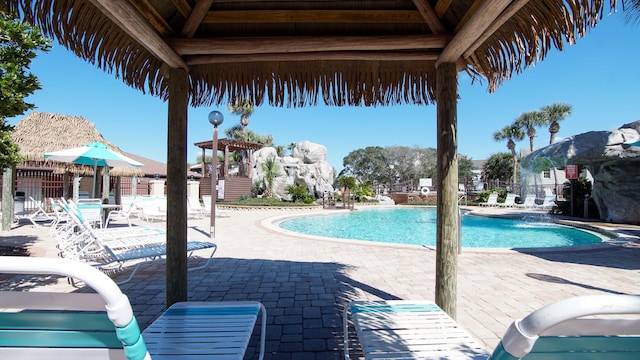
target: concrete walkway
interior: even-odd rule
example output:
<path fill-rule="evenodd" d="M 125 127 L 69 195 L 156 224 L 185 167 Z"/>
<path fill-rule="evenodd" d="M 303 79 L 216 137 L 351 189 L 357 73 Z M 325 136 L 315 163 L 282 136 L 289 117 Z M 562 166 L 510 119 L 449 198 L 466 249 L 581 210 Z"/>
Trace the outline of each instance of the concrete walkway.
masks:
<path fill-rule="evenodd" d="M 342 359 L 342 311 L 347 302 L 354 299 L 434 299 L 435 275 L 435 250 L 421 247 L 373 245 L 361 242 L 329 241 L 311 237 L 295 236 L 277 231 L 269 219 L 291 214 L 318 213 L 322 210 L 232 210 L 228 218 L 218 218 L 216 225 L 218 250 L 209 269 L 189 273 L 189 300 L 257 300 L 264 304 L 268 312 L 267 341 L 267 359 Z M 464 250 L 458 259 L 458 308 L 457 321 L 490 349 L 495 347 L 510 322 L 548 303 L 576 295 L 597 294 L 640 293 L 640 248 L 631 243 L 625 246 L 606 246 L 583 251 L 562 251 L 528 252 L 481 250 Z M 144 266 L 131 282 L 120 287 L 129 297 L 141 327 L 145 328 L 165 307 L 165 280 L 164 261 Z M 46 229 L 25 225 L 0 234 L 0 246 L 14 242 L 27 244 L 33 256 L 56 256 L 55 246 Z M 44 287 L 54 287 L 63 291 L 85 291 L 72 288 L 65 281 L 47 278 L 34 282 L 25 282 L 20 278 L 0 278 L 0 287 L 33 290 Z M 189 220 L 189 237 L 208 240 L 209 219 Z M 622 235 L 633 239 L 638 227 L 598 224 L 623 231 Z M 253 337 L 246 359 L 256 358 L 257 336 Z M 359 345 L 352 334 L 351 346 L 358 355 Z M 496 213 L 505 210 L 483 209 L 482 211 Z M 118 275 L 117 280 L 128 276 L 125 272 Z M 163 228 L 165 222 L 154 224 Z"/>

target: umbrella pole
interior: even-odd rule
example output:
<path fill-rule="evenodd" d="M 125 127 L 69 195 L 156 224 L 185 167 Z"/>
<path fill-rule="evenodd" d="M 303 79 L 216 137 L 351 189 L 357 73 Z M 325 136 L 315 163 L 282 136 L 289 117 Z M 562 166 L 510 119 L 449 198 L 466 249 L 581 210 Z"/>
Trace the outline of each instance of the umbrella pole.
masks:
<path fill-rule="evenodd" d="M 94 172 L 93 176 L 92 193 L 92 197 L 90 198 L 95 198 L 95 186 L 96 182 L 97 164 L 97 159 L 95 159 L 94 162 Z"/>

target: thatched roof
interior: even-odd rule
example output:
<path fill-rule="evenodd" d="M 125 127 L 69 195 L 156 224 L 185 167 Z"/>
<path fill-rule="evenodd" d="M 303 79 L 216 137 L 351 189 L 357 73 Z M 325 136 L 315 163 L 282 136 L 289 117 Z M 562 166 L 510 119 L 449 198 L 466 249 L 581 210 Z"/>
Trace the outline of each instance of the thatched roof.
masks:
<path fill-rule="evenodd" d="M 20 154 L 28 161 L 45 162 L 44 153 L 82 146 L 92 142 L 100 142 L 105 144 L 112 150 L 123 153 L 121 149 L 104 138 L 97 130 L 92 123 L 82 117 L 39 112 L 32 112 L 16 124 L 12 137 L 20 148 Z M 58 171 L 66 171 L 86 175 L 94 173 L 92 167 L 73 165 L 66 163 L 48 161 L 45 163 L 55 163 L 54 167 Z M 112 168 L 110 174 L 120 176 L 142 175 L 142 171 L 134 168 Z"/>
<path fill-rule="evenodd" d="M 220 105 L 228 99 L 249 97 L 257 106 L 265 102 L 277 106 L 304 106 L 323 102 L 330 105 L 364 105 L 425 104 L 434 101 L 436 64 L 456 63 L 458 68 L 487 81 L 490 92 L 514 74 L 544 58 L 549 50 L 573 42 L 598 23 L 604 13 L 617 6 L 617 1 L 575 0 L 391 0 L 345 1 L 325 0 L 303 1 L 277 0 L 259 1 L 221 0 L 99 0 L 4 0 L 0 6 L 22 12 L 29 21 L 36 24 L 80 57 L 119 77 L 130 86 L 166 99 L 168 94 L 167 68 L 183 68 L 189 71 L 191 105 Z"/>

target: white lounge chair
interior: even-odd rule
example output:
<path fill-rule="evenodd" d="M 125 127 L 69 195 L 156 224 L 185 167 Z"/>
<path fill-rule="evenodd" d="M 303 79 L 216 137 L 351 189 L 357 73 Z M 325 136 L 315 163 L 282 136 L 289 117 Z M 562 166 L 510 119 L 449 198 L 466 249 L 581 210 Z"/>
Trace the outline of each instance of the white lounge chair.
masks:
<path fill-rule="evenodd" d="M 488 198 L 487 202 L 480 203 L 481 206 L 497 206 L 498 194 L 496 193 L 491 193 Z"/>
<path fill-rule="evenodd" d="M 205 214 L 208 214 L 210 217 L 211 211 L 211 196 L 209 195 L 203 195 L 202 198 L 205 210 Z M 216 204 L 216 217 L 229 217 L 230 215 L 228 210 L 220 209 Z"/>
<path fill-rule="evenodd" d="M 146 263 L 162 260 L 166 253 L 166 232 L 156 229 L 148 229 L 144 231 L 132 232 L 129 227 L 124 230 L 114 229 L 116 233 L 107 229 L 95 229 L 89 225 L 80 213 L 74 211 L 73 205 L 68 211 L 71 217 L 81 229 L 80 234 L 75 234 L 71 240 L 67 240 L 63 247 L 59 242 L 60 253 L 63 257 L 74 260 L 86 261 L 93 266 L 111 274 L 122 270 L 126 262 L 134 260 L 138 261 L 128 278 L 118 283 L 123 284 L 131 280 L 142 265 Z M 188 240 L 186 249 L 188 258 L 197 250 L 211 249 L 211 253 L 205 263 L 199 266 L 189 268 L 188 272 L 208 267 L 211 260 L 217 249 L 217 245 L 211 242 Z"/>
<path fill-rule="evenodd" d="M 541 205 L 537 206 L 539 208 L 545 210 L 551 210 L 555 205 L 555 195 L 545 195 L 545 196 Z"/>
<path fill-rule="evenodd" d="M 0 273 L 66 276 L 81 280 L 96 293 L 77 293 L 0 291 L 0 359 L 30 359 L 49 360 L 72 359 L 129 359 L 133 360 L 168 359 L 242 359 L 261 311 L 260 360 L 264 356 L 266 333 L 266 310 L 260 302 L 254 301 L 230 302 L 178 302 L 163 313 L 141 334 L 129 300 L 109 277 L 85 264 L 63 259 L 24 257 L 0 257 Z"/>
<path fill-rule="evenodd" d="M 47 212 L 43 207 L 41 203 L 30 196 L 29 200 L 35 207 L 35 209 L 30 211 L 24 211 L 14 214 L 16 219 L 18 220 L 22 218 L 27 219 L 33 225 L 37 227 L 46 226 L 51 226 L 55 221 L 55 214 Z"/>
<path fill-rule="evenodd" d="M 188 203 L 187 210 L 188 210 L 187 215 L 188 217 L 197 218 L 202 218 L 204 217 L 206 213 L 205 209 L 200 203 L 200 201 L 198 197 L 190 196 L 187 199 L 187 205 Z"/>
<path fill-rule="evenodd" d="M 127 202 L 123 199 L 122 203 L 122 207 L 123 208 L 109 211 L 104 227 L 107 229 L 111 221 L 116 220 L 126 220 L 130 228 L 132 226 L 130 217 L 137 211 L 137 207 L 136 203 L 135 198 L 131 199 L 127 199 Z"/>
<path fill-rule="evenodd" d="M 517 204 L 517 207 L 524 208 L 534 208 L 537 206 L 535 202 L 536 198 L 536 195 L 534 194 L 529 194 L 525 196 L 525 199 L 523 203 L 521 204 Z"/>
<path fill-rule="evenodd" d="M 505 201 L 502 203 L 497 203 L 498 206 L 503 207 L 513 207 L 517 205 L 515 204 L 516 194 L 510 193 L 509 193 L 506 196 Z"/>
<path fill-rule="evenodd" d="M 552 303 L 511 324 L 500 342 L 491 355 L 474 339 L 436 305 L 427 301 L 353 301 L 345 308 L 344 321 L 344 345 L 345 359 L 349 360 L 348 325 L 348 316 L 350 312 L 365 359 L 418 359 L 495 360 L 623 360 L 640 359 L 640 295 L 609 295 L 579 296 Z"/>
<path fill-rule="evenodd" d="M 166 220 L 167 212 L 167 207 L 166 198 L 150 197 L 141 197 L 139 203 L 141 211 L 140 212 L 139 217 L 145 221 L 152 222 L 156 220 L 161 221 Z"/>
<path fill-rule="evenodd" d="M 499 344 L 494 351 L 491 360 L 514 359 L 533 360 L 538 359 L 555 360 L 578 359 L 603 360 L 626 359 L 640 359 L 640 295 L 587 295 L 567 299 L 546 306 L 511 324 Z"/>
<path fill-rule="evenodd" d="M 486 360 L 489 355 L 488 351 L 434 303 L 429 301 L 353 301 L 344 310 L 344 347 L 345 359 L 350 360 L 348 336 L 349 332 L 348 319 L 350 313 L 365 359 L 463 359 Z"/>

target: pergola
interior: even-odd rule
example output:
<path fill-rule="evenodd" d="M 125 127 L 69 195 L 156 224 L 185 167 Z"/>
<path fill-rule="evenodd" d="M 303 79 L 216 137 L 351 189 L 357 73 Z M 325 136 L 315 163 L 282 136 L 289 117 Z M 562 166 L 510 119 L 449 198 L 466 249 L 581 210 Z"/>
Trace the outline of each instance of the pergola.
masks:
<path fill-rule="evenodd" d="M 256 143 L 254 143 L 227 138 L 218 139 L 217 148 L 219 150 L 223 150 L 224 154 L 224 170 L 222 176 L 225 177 L 228 175 L 228 156 L 229 152 L 248 150 L 250 151 L 249 160 L 249 168 L 251 168 L 251 154 L 253 151 L 261 149 L 263 145 Z M 205 157 L 205 149 L 213 149 L 213 141 L 196 142 L 194 145 L 202 149 L 202 159 L 204 163 Z M 205 167 L 203 163 L 203 176 L 207 175 L 204 172 Z M 212 156 L 217 156 L 217 154 L 213 154 Z"/>
<path fill-rule="evenodd" d="M 80 57 L 115 75 L 132 87 L 168 101 L 168 148 L 167 305 L 187 299 L 186 245 L 187 233 L 186 206 L 187 106 L 217 105 L 239 98 L 248 98 L 257 106 L 266 103 L 276 106 L 308 106 L 323 102 L 328 105 L 383 106 L 398 104 L 437 104 L 437 219 L 436 302 L 454 318 L 456 311 L 456 259 L 458 231 L 457 112 L 457 73 L 463 71 L 487 82 L 489 91 L 526 67 L 543 59 L 549 50 L 573 42 L 597 24 L 603 13 L 617 7 L 617 1 L 573 0 L 321 0 L 305 1 L 271 0 L 253 1 L 222 0 L 5 0 L 0 7 L 23 13 L 24 18 L 40 27 Z"/>

